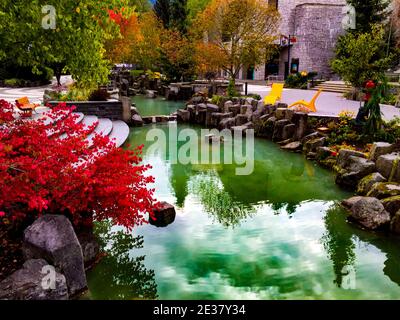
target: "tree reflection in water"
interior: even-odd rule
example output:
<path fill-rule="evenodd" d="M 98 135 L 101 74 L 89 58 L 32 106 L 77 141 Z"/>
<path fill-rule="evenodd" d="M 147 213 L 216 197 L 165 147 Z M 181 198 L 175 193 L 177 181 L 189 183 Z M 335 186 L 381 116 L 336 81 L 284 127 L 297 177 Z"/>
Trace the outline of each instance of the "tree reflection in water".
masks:
<path fill-rule="evenodd" d="M 93 299 L 109 299 L 113 300 L 132 299 L 157 299 L 157 286 L 155 282 L 155 274 L 153 270 L 147 270 L 144 265 L 145 256 L 131 257 L 131 253 L 133 249 L 139 249 L 143 247 L 143 236 L 134 237 L 130 234 L 123 231 L 112 231 L 110 223 L 106 222 L 96 224 L 95 231 L 100 243 L 100 247 L 103 248 L 104 257 L 99 265 L 93 271 L 89 276 L 92 276 L 95 281 L 91 281 L 91 294 Z"/>
<path fill-rule="evenodd" d="M 342 287 L 343 277 L 347 275 L 346 270 L 354 266 L 355 260 L 355 252 L 354 254 L 355 245 L 352 238 L 353 236 L 350 226 L 343 225 L 343 211 L 339 204 L 334 204 L 328 209 L 324 218 L 325 226 L 327 231 L 324 235 L 321 240 L 328 255 L 333 264 L 334 273 L 336 277 L 334 282 L 339 288 Z"/>
<path fill-rule="evenodd" d="M 221 224 L 226 227 L 230 227 L 234 228 L 239 225 L 241 221 L 252 215 L 255 211 L 253 207 L 246 206 L 233 200 L 230 194 L 224 190 L 217 176 L 210 174 L 203 174 L 194 178 L 191 185 L 191 193 L 198 195 L 205 210 L 217 220 Z"/>

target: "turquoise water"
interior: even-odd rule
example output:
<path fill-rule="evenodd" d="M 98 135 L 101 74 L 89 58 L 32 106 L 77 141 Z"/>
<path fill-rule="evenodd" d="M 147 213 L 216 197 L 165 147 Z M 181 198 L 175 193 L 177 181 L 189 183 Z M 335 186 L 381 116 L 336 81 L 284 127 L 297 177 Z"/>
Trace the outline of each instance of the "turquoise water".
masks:
<path fill-rule="evenodd" d="M 132 97 L 132 100 L 136 105 L 138 111 L 141 116 L 169 115 L 177 110 L 183 106 L 183 102 L 167 101 L 162 98 L 149 99 L 144 96 L 139 95 Z"/>
<path fill-rule="evenodd" d="M 337 188 L 331 173 L 304 159 L 302 155 L 282 151 L 274 144 L 266 140 L 255 139 L 254 172 L 248 176 L 235 176 L 236 165 L 189 165 L 173 164 L 170 152 L 146 153 L 151 144 L 146 142 L 144 162 L 152 164 L 151 174 L 156 178 L 155 187 L 158 200 L 170 202 L 176 206 L 177 216 L 173 223 L 163 228 L 147 225 L 136 228 L 133 234 L 139 244 L 128 246 L 117 243 L 106 258 L 88 275 L 90 297 L 94 299 L 136 299 L 140 298 L 181 299 L 398 299 L 400 295 L 400 240 L 364 231 L 346 222 L 345 213 L 336 203 L 351 195 Z M 156 128 L 168 133 L 168 125 L 160 125 L 132 129 L 129 140 L 132 145 L 144 144 L 149 130 Z M 178 131 L 191 128 L 199 132 L 200 128 L 179 124 Z"/>

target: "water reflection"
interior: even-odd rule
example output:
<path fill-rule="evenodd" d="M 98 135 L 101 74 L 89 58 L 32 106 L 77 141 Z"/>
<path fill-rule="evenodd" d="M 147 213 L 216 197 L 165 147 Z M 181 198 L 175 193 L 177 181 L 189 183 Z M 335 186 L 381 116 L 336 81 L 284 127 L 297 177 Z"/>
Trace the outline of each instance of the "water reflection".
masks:
<path fill-rule="evenodd" d="M 250 216 L 254 211 L 253 207 L 247 207 L 240 203 L 234 201 L 228 192 L 224 191 L 218 178 L 212 172 L 207 175 L 205 174 L 199 175 L 192 180 L 191 193 L 198 195 L 199 198 L 204 207 L 205 211 L 212 215 L 219 223 L 226 227 L 231 227 L 233 228 L 239 225 L 241 221 Z"/>
<path fill-rule="evenodd" d="M 96 226 L 96 233 L 105 254 L 101 262 L 88 276 L 88 282 L 90 285 L 90 298 L 95 299 L 110 299 L 114 300 L 131 299 L 155 299 L 158 297 L 157 292 L 157 285 L 155 281 L 155 274 L 153 270 L 147 270 L 144 264 L 145 256 L 131 257 L 132 249 L 138 249 L 143 248 L 143 236 L 134 237 L 121 230 L 117 231 L 112 231 L 110 223 L 98 223 Z"/>
<path fill-rule="evenodd" d="M 328 209 L 324 218 L 324 223 L 326 228 L 326 232 L 322 238 L 322 242 L 330 260 L 332 260 L 335 277 L 334 282 L 339 288 L 342 287 L 343 277 L 346 276 L 346 270 L 348 270 L 350 266 L 354 266 L 355 258 L 355 252 L 354 254 L 355 245 L 352 238 L 354 234 L 344 226 L 341 228 L 337 227 L 342 224 L 343 218 L 343 211 L 337 203 Z"/>

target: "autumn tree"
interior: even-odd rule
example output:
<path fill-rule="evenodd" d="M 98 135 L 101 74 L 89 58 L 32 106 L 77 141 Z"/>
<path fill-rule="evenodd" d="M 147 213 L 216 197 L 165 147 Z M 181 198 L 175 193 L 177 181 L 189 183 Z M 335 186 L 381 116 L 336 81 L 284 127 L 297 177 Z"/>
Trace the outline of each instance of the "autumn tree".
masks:
<path fill-rule="evenodd" d="M 213 0 L 197 17 L 193 25 L 199 41 L 205 43 L 197 46 L 196 61 L 202 61 L 202 68 L 211 69 L 219 68 L 225 71 L 229 74 L 230 79 L 234 82 L 241 68 L 245 66 L 256 65 L 265 62 L 267 57 L 268 47 L 272 46 L 277 37 L 277 32 L 279 20 L 279 15 L 275 8 L 271 7 L 263 0 Z M 218 55 L 211 60 L 206 57 L 214 54 Z"/>

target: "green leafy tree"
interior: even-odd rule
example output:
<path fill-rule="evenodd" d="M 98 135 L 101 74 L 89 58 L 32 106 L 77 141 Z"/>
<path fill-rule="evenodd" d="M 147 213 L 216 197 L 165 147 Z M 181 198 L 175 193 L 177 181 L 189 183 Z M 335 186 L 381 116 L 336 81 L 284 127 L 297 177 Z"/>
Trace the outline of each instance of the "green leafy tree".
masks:
<path fill-rule="evenodd" d="M 387 54 L 386 47 L 386 36 L 384 27 L 375 25 L 372 29 L 371 33 L 360 33 L 362 34 L 349 33 L 341 37 L 336 48 L 336 56 L 331 64 L 332 70 L 342 77 L 343 80 L 349 83 L 353 86 L 359 89 L 363 88 L 365 82 L 369 80 L 379 81 L 383 72 L 388 69 L 395 56 L 394 54 Z"/>
<path fill-rule="evenodd" d="M 375 24 L 384 22 L 390 13 L 389 7 L 391 2 L 390 0 L 347 0 L 347 3 L 355 8 L 356 12 L 356 32 L 364 33 L 370 31 L 373 25 Z"/>
<path fill-rule="evenodd" d="M 120 8 L 129 6 L 128 0 L 107 0 L 103 1 L 91 0 L 82 0 L 78 2 L 70 0 L 61 0 L 53 3 L 54 12 L 50 11 L 43 13 L 42 9 L 46 2 L 39 0 L 26 1 L 22 0 L 2 0 L 0 4 L 0 15 L 1 19 L 0 26 L 0 60 L 11 56 L 17 64 L 23 66 L 31 66 L 34 71 L 38 72 L 40 66 L 51 66 L 59 80 L 62 71 L 68 71 L 79 84 L 87 87 L 107 81 L 107 76 L 109 71 L 108 62 L 105 58 L 104 42 L 108 39 L 115 37 L 119 34 L 119 27 L 110 19 L 108 9 Z M 50 22 L 54 19 L 55 24 L 54 28 L 46 22 Z M 44 28 L 47 24 L 51 28 Z"/>

